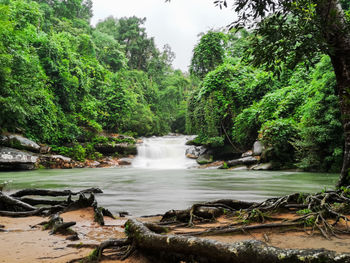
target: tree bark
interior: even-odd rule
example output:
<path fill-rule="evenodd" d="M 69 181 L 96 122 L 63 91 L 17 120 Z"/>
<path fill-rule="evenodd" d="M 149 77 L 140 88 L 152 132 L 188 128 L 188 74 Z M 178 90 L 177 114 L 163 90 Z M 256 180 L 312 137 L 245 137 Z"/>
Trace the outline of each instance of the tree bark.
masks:
<path fill-rule="evenodd" d="M 345 141 L 343 163 L 340 178 L 337 185 L 338 187 L 350 185 L 350 38 L 349 27 L 346 22 L 344 17 L 344 13 L 340 4 L 339 0 L 323 0 L 317 2 L 316 12 L 320 20 L 321 29 L 329 49 L 328 52 L 335 72 L 337 83 L 337 91 L 339 98 Z"/>
<path fill-rule="evenodd" d="M 282 249 L 266 245 L 265 243 L 254 240 L 231 243 L 224 243 L 216 241 L 191 237 L 168 235 L 163 235 L 157 234 L 151 231 L 143 224 L 133 219 L 129 219 L 126 224 L 128 235 L 137 249 L 148 255 L 158 258 L 157 262 L 177 262 L 191 260 L 195 262 L 204 262 L 208 263 L 212 262 L 231 263 L 263 263 L 267 262 L 272 263 L 277 263 L 281 262 L 288 263 L 308 262 L 312 263 L 321 262 L 327 263 L 334 262 L 350 262 L 350 254 L 337 255 L 335 252 L 324 250 L 310 250 Z"/>

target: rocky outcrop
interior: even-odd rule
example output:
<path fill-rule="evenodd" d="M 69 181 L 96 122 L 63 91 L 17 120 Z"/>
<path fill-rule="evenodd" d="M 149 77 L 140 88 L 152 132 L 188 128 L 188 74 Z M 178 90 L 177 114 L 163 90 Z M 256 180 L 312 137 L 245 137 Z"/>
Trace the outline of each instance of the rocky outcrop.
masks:
<path fill-rule="evenodd" d="M 253 165 L 258 163 L 258 158 L 251 156 L 247 156 L 249 157 L 245 157 L 233 160 L 227 161 L 226 163 L 228 167 L 232 167 L 240 165 L 244 165 L 246 166 Z"/>
<path fill-rule="evenodd" d="M 35 169 L 37 165 L 38 157 L 35 155 L 31 153 L 7 147 L 0 147 L 0 170 L 30 170 Z"/>
<path fill-rule="evenodd" d="M 99 143 L 94 146 L 96 150 L 104 155 L 112 155 L 116 153 L 120 154 L 121 155 L 136 155 L 137 153 L 137 148 L 135 144 L 121 143 L 117 144 L 113 143 Z"/>
<path fill-rule="evenodd" d="M 2 145 L 8 147 L 22 150 L 26 150 L 34 152 L 38 152 L 40 151 L 40 147 L 37 143 L 26 138 L 20 135 L 14 134 L 9 134 L 7 135 L 0 135 L 0 145 Z"/>
<path fill-rule="evenodd" d="M 196 159 L 201 155 L 205 153 L 207 149 L 203 146 L 191 146 L 186 149 L 186 156 L 187 158 Z"/>
<path fill-rule="evenodd" d="M 77 166 L 76 162 L 71 159 L 71 158 L 60 155 L 42 155 L 39 157 L 39 161 L 40 165 L 46 168 L 55 169 L 70 169 L 76 167 L 78 167 Z"/>

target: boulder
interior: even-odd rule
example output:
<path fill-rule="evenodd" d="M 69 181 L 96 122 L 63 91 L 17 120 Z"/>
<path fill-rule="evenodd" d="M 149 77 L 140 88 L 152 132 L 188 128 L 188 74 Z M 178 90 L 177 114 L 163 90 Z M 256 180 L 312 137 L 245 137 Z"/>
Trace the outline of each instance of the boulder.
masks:
<path fill-rule="evenodd" d="M 256 141 L 253 146 L 253 154 L 254 156 L 258 156 L 261 155 L 264 149 L 264 148 L 263 144 L 259 141 Z"/>
<path fill-rule="evenodd" d="M 131 165 L 132 163 L 132 158 L 122 158 L 118 160 L 119 165 Z"/>
<path fill-rule="evenodd" d="M 186 149 L 186 156 L 187 158 L 196 159 L 201 155 L 205 153 L 206 152 L 206 148 L 203 146 L 191 146 Z"/>
<path fill-rule="evenodd" d="M 96 144 L 95 147 L 96 151 L 97 151 L 105 155 L 112 155 L 116 153 L 123 155 L 136 155 L 137 153 L 137 148 L 135 144 L 122 143 L 118 144 L 110 143 L 99 143 L 101 144 Z"/>
<path fill-rule="evenodd" d="M 30 170 L 35 169 L 37 165 L 38 157 L 29 152 L 21 151 L 16 149 L 5 147 L 0 147 L 0 170 Z"/>
<path fill-rule="evenodd" d="M 17 149 L 22 150 L 26 150 L 34 152 L 39 152 L 40 150 L 40 146 L 36 143 L 20 135 L 14 134 L 9 134 L 7 135 L 1 135 L 0 138 L 0 145 L 1 145 Z"/>
<path fill-rule="evenodd" d="M 201 155 L 196 159 L 197 163 L 201 165 L 204 164 L 212 163 L 213 161 L 213 156 L 207 153 L 205 153 Z"/>
<path fill-rule="evenodd" d="M 251 166 L 251 170 L 271 170 L 273 166 L 272 163 L 261 163 L 263 164 L 258 164 L 252 167 Z"/>
<path fill-rule="evenodd" d="M 247 156 L 249 157 L 238 158 L 240 159 L 231 160 L 226 162 L 228 167 L 231 167 L 241 165 L 245 165 L 247 166 L 255 164 L 259 161 L 258 160 L 257 158 L 252 156 Z"/>

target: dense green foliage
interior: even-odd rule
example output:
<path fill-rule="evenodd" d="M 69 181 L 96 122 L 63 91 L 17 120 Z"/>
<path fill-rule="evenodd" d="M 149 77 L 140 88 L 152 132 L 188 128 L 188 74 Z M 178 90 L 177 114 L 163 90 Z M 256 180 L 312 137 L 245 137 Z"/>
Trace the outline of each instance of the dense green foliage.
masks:
<path fill-rule="evenodd" d="M 316 65 L 310 68 L 301 63 L 292 71 L 284 67 L 278 76 L 273 74 L 262 67 L 254 67 L 240 60 L 242 50 L 248 48 L 250 35 L 245 32 L 237 33 L 229 33 L 226 38 L 228 40 L 223 63 L 205 75 L 198 89 L 194 90 L 190 98 L 187 115 L 187 129 L 189 133 L 199 132 L 197 142 L 213 146 L 232 144 L 234 149 L 243 151 L 251 148 L 254 141 L 258 138 L 264 142 L 266 149 L 263 158 L 279 164 L 298 163 L 299 167 L 309 170 L 338 171 L 341 165 L 343 140 L 338 101 L 335 91 L 336 80 L 328 57 L 315 57 Z M 200 43 L 206 40 L 202 38 Z"/>
<path fill-rule="evenodd" d="M 256 35 L 243 30 L 226 33 L 212 30 L 202 35 L 194 49 L 190 68 L 191 80 L 181 71 L 172 69 L 171 65 L 174 55 L 169 46 L 159 50 L 144 28 L 145 19 L 135 17 L 119 18 L 110 17 L 100 22 L 94 28 L 90 25 L 92 1 L 88 0 L 63 1 L 59 0 L 3 0 L 0 4 L 0 132 L 19 132 L 36 141 L 53 145 L 55 151 L 79 160 L 99 157 L 94 148 L 95 143 L 117 143 L 103 140 L 99 136 L 103 131 L 136 135 L 160 135 L 172 131 L 199 135 L 195 142 L 214 147 L 231 145 L 236 152 L 250 149 L 257 137 L 265 144 L 266 150 L 262 158 L 285 166 L 294 163 L 307 170 L 339 171 L 343 152 L 343 141 L 335 78 L 330 59 L 318 53 L 309 60 L 305 61 L 305 50 L 313 54 L 322 47 L 313 44 L 313 35 L 303 35 L 298 30 L 314 30 L 313 25 L 288 15 L 284 31 L 279 30 L 279 22 L 286 17 L 273 16 L 261 23 Z M 275 35 L 270 32 L 280 32 L 276 39 L 272 39 Z M 305 19 L 306 13 L 302 13 L 300 17 Z M 198 87 L 192 88 L 196 82 Z"/>
<path fill-rule="evenodd" d="M 95 28 L 90 26 L 92 2 L 88 0 L 63 1 L 57 0 L 7 0 L 0 3 L 0 130 L 11 132 L 19 132 L 39 142 L 59 145 L 72 142 L 90 140 L 103 130 L 118 133 L 129 133 L 137 135 L 163 134 L 172 131 L 183 131 L 186 105 L 186 96 L 191 86 L 189 80 L 179 71 L 175 71 L 170 67 L 174 56 L 168 45 L 161 51 L 156 48 L 153 38 L 148 37 L 143 25 L 146 20 L 134 17 L 117 19 L 111 17 L 98 23 Z"/>

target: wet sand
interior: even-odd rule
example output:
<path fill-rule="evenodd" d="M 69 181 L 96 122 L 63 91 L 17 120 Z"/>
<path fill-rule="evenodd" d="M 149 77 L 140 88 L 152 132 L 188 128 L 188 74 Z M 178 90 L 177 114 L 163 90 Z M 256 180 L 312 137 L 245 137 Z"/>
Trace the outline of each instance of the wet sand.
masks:
<path fill-rule="evenodd" d="M 74 221 L 77 223 L 72 229 L 78 232 L 80 240 L 76 241 L 72 241 L 66 240 L 66 236 L 56 235 L 50 235 L 48 230 L 42 230 L 42 226 L 35 226 L 48 218 L 36 217 L 16 218 L 0 217 L 0 225 L 4 225 L 4 232 L 0 231 L 0 247 L 1 255 L 0 262 L 8 263 L 15 262 L 43 262 L 62 263 L 71 260 L 87 256 L 92 252 L 93 248 L 78 248 L 66 247 L 70 244 L 89 244 L 93 247 L 110 238 L 121 238 L 125 237 L 123 226 L 126 220 L 125 218 L 112 219 L 105 216 L 105 226 L 101 227 L 97 223 L 93 222 L 94 217 L 93 210 L 90 208 L 65 213 L 61 215 L 65 222 Z M 269 245 L 284 248 L 316 249 L 321 248 L 335 251 L 339 253 L 350 253 L 350 235 L 344 235 L 328 240 L 315 232 L 312 236 L 310 231 L 289 229 L 289 231 L 278 229 L 263 229 L 249 232 L 216 236 L 215 235 L 203 237 L 229 243 L 233 242 L 251 239 L 255 239 L 263 241 Z M 176 228 L 171 232 L 175 234 L 184 232 L 202 231 L 208 228 L 227 225 L 233 223 L 231 218 L 223 216 L 215 223 L 202 224 L 191 228 Z M 142 256 L 136 253 L 136 254 L 124 261 L 112 260 L 105 260 L 101 262 L 152 263 Z M 154 222 L 159 221 L 159 217 L 155 218 L 139 218 L 143 221 Z M 282 218 L 286 218 L 291 217 L 291 215 L 278 215 Z"/>

